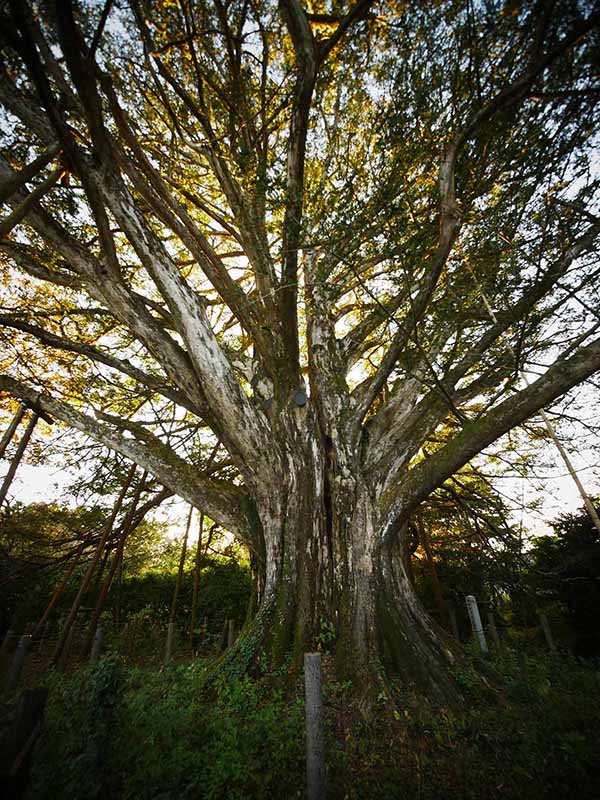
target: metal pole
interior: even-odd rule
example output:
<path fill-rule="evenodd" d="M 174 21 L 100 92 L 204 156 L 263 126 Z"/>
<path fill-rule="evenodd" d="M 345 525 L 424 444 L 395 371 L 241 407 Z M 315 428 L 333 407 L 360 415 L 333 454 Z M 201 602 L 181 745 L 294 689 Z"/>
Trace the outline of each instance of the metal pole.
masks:
<path fill-rule="evenodd" d="M 324 800 L 326 792 L 322 700 L 322 678 L 321 653 L 305 653 L 304 658 L 305 686 L 306 747 L 307 794 L 308 800 Z"/>

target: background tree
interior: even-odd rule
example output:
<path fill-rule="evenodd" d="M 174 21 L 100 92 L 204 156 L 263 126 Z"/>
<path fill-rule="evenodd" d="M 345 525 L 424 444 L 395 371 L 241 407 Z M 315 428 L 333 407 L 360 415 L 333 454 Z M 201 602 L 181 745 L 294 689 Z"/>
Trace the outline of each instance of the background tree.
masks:
<path fill-rule="evenodd" d="M 335 629 L 337 667 L 365 689 L 375 684 L 382 662 L 442 700 L 455 694 L 448 666 L 456 653 L 416 600 L 402 557 L 409 518 L 422 501 L 479 452 L 600 369 L 599 320 L 593 311 L 600 271 L 593 252 L 600 229 L 591 145 L 597 129 L 598 7 L 588 2 L 398 4 L 363 0 L 312 9 L 295 0 L 210 2 L 135 0 L 124 9 L 79 7 L 70 0 L 56 0 L 42 7 L 13 0 L 1 18 L 5 48 L 0 97 L 10 123 L 0 168 L 2 194 L 12 210 L 2 220 L 6 308 L 0 319 L 7 339 L 0 389 L 27 400 L 135 462 L 248 545 L 259 570 L 259 610 L 233 657 L 255 659 L 262 651 L 275 662 L 315 646 L 323 618 Z M 536 373 L 530 387 L 518 382 L 520 367 Z M 495 321 L 485 312 L 481 289 L 495 310 Z"/>
<path fill-rule="evenodd" d="M 537 537 L 529 554 L 530 567 L 528 581 L 531 590 L 535 592 L 542 607 L 558 603 L 566 612 L 570 629 L 575 632 L 574 649 L 577 654 L 584 657 L 598 656 L 600 652 L 600 635 L 596 622 L 600 608 L 600 536 L 583 508 L 576 513 L 564 514 L 553 523 L 554 536 Z"/>

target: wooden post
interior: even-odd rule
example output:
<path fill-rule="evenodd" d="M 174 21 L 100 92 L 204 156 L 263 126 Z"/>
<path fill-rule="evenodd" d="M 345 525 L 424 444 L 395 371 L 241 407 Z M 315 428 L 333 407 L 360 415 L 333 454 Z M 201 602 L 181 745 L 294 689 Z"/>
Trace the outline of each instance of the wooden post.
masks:
<path fill-rule="evenodd" d="M 235 621 L 232 619 L 228 619 L 227 642 L 227 646 L 228 648 L 232 647 L 235 642 Z"/>
<path fill-rule="evenodd" d="M 165 652 L 164 662 L 166 666 L 170 662 L 172 655 L 175 624 L 174 622 L 168 622 L 167 634 Z"/>
<path fill-rule="evenodd" d="M 473 595 L 466 596 L 466 603 L 469 616 L 474 634 L 478 641 L 481 651 L 485 653 L 488 653 L 488 648 L 483 627 L 480 616 L 476 599 Z"/>
<path fill-rule="evenodd" d="M 487 611 L 488 623 L 488 628 L 495 646 L 499 651 L 500 647 L 500 640 L 497 629 L 495 623 L 494 614 L 492 610 Z"/>
<path fill-rule="evenodd" d="M 307 800 L 324 800 L 326 791 L 325 782 L 326 777 L 325 772 L 324 743 L 322 701 L 322 680 L 321 653 L 306 653 L 304 657 L 305 687 L 306 746 Z"/>
<path fill-rule="evenodd" d="M 95 633 L 90 655 L 89 662 L 91 666 L 97 662 L 101 652 L 103 643 L 103 635 L 102 628 L 98 626 Z"/>
<path fill-rule="evenodd" d="M 24 415 L 26 407 L 22 404 L 20 404 L 18 409 L 2 437 L 0 441 L 0 458 L 2 458 L 20 423 Z"/>
<path fill-rule="evenodd" d="M 19 643 L 15 652 L 11 669 L 7 682 L 7 691 L 12 691 L 17 687 L 21 673 L 32 638 L 30 634 L 25 634 L 20 637 Z"/>
<path fill-rule="evenodd" d="M 556 656 L 557 650 L 556 645 L 553 637 L 549 622 L 545 613 L 541 611 L 538 611 L 538 615 L 544 634 L 547 644 L 552 654 Z"/>
<path fill-rule="evenodd" d="M 0 507 L 5 499 L 18 467 L 23 456 L 28 443 L 39 418 L 35 411 L 31 417 L 11 462 L 8 471 L 0 488 Z"/>

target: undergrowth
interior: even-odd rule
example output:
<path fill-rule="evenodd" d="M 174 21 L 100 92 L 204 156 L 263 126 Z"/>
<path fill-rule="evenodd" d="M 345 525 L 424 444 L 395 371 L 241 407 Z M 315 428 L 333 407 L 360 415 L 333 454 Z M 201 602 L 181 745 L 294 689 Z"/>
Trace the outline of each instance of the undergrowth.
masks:
<path fill-rule="evenodd" d="M 156 670 L 127 667 L 110 656 L 72 676 L 52 675 L 44 732 L 36 749 L 28 800 L 109 798 L 233 800 L 304 797 L 304 725 L 302 685 L 280 690 L 271 674 L 259 680 L 225 672 L 205 686 L 208 671 L 202 661 Z M 391 706 L 384 698 L 368 723 L 353 705 L 351 684 L 329 681 L 324 687 L 329 798 L 353 800 L 417 798 L 421 800 L 484 800 L 494 798 L 546 800 L 568 796 L 582 800 L 600 797 L 600 775 L 597 757 L 600 738 L 600 673 L 596 667 L 565 657 L 558 658 L 507 651 L 493 657 L 491 666 L 499 676 L 500 690 L 494 699 L 484 691 L 472 665 L 455 674 L 466 699 L 463 712 L 435 709 L 417 700 Z"/>

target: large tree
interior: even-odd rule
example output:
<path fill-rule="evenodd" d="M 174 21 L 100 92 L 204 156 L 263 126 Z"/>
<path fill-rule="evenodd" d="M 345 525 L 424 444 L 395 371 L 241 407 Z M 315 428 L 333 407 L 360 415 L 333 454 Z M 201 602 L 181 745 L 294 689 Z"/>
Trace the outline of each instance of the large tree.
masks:
<path fill-rule="evenodd" d="M 403 560 L 408 518 L 429 494 L 489 445 L 600 369 L 597 299 L 599 268 L 592 255 L 600 231 L 592 146 L 598 127 L 599 8 L 590 2 L 461 0 L 433 3 L 360 0 L 308 4 L 291 0 L 145 0 L 113 3 L 11 0 L 2 11 L 3 54 L 0 101 L 5 109 L 0 194 L 10 207 L 1 223 L 5 297 L 0 321 L 6 346 L 0 387 L 131 459 L 249 545 L 257 575 L 257 611 L 237 649 L 238 657 L 282 659 L 314 646 L 324 621 L 335 629 L 337 667 L 367 686 L 386 665 L 441 699 L 453 694 L 449 666 L 456 652 L 416 600 Z M 518 379 L 523 366 L 536 372 L 528 386 Z"/>

